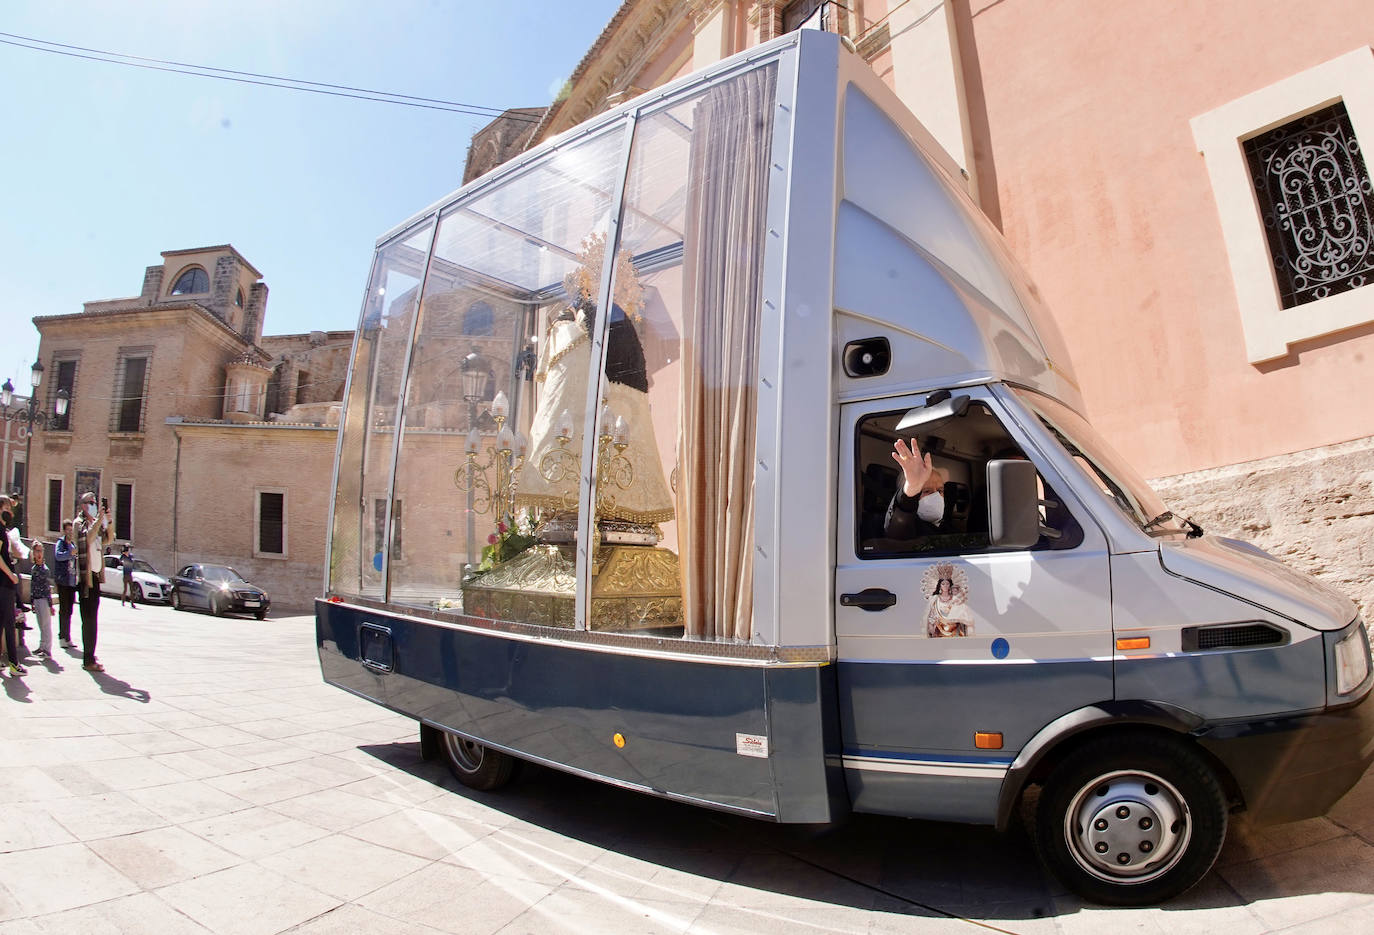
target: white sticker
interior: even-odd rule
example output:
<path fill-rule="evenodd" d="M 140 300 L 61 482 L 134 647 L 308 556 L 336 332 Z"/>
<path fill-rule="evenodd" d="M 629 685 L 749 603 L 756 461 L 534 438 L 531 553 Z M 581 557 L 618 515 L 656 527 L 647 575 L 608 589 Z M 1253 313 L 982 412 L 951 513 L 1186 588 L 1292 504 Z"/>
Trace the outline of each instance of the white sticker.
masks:
<path fill-rule="evenodd" d="M 736 733 L 736 750 L 738 755 L 762 758 L 769 757 L 768 740 L 766 735 L 760 735 Z"/>

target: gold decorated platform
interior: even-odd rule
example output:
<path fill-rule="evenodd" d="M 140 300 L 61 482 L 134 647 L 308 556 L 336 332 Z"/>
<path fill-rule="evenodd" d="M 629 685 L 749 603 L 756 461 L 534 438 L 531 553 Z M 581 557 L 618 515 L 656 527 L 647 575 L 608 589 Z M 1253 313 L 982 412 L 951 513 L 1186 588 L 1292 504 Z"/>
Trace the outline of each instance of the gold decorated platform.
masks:
<path fill-rule="evenodd" d="M 603 632 L 623 632 L 683 627 L 683 618 L 678 555 L 656 546 L 615 544 L 596 547 L 593 562 L 591 628 Z M 572 545 L 541 544 L 531 547 L 510 560 L 466 582 L 463 587 L 464 612 L 469 615 L 554 627 L 575 628 L 575 559 Z"/>

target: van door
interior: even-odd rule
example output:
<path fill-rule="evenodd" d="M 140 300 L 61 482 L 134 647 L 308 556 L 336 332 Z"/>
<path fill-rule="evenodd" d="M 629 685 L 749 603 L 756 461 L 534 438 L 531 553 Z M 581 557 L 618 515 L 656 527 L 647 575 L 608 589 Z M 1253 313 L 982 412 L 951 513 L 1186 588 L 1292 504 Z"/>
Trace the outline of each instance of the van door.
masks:
<path fill-rule="evenodd" d="M 1001 781 L 1020 748 L 1046 724 L 1071 710 L 1113 698 L 1109 554 L 1104 536 L 1079 503 L 1058 496 L 1065 488 L 987 388 L 952 390 L 971 399 L 962 415 L 916 429 L 916 443 L 941 472 L 943 504 L 918 502 L 917 511 L 898 523 L 888 518 L 902 475 L 894 450 L 903 416 L 928 400 L 921 395 L 841 406 L 837 502 L 835 604 L 838 688 L 845 773 L 854 810 L 979 823 L 993 823 Z M 1029 550 L 993 550 L 988 546 L 986 468 L 991 459 L 1030 458 L 1040 470 L 1045 535 Z"/>

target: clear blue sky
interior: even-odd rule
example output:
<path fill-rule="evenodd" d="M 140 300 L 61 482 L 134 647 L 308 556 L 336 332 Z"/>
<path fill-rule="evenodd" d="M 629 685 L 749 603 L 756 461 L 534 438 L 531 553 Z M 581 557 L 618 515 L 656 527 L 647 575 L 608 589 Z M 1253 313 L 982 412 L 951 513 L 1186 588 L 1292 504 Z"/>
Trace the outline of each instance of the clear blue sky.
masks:
<path fill-rule="evenodd" d="M 0 373 L 26 394 L 39 340 L 32 316 L 80 312 L 82 301 L 137 295 L 145 266 L 161 262 L 162 251 L 230 242 L 261 271 L 270 290 L 265 332 L 281 333 L 354 328 L 373 244 L 383 232 L 459 186 L 470 135 L 488 119 L 274 89 L 100 63 L 0 45 L 0 185 L 0 323 L 8 338 L 0 344 Z M 446 0 L 239 0 L 229 3 L 195 0 L 10 0 L 0 13 L 0 32 L 130 54 L 504 108 L 546 105 L 609 20 L 620 0 L 515 0 L 494 4 Z"/>

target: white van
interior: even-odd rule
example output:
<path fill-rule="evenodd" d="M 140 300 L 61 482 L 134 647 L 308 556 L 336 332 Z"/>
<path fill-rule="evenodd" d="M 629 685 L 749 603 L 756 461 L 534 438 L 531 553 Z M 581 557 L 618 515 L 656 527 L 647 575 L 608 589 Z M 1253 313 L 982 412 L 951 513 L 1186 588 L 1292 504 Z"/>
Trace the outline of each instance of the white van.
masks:
<path fill-rule="evenodd" d="M 1103 903 L 1163 901 L 1199 881 L 1218 856 L 1233 811 L 1276 822 L 1320 815 L 1358 781 L 1374 755 L 1369 639 L 1351 601 L 1243 543 L 1219 538 L 1174 515 L 1092 429 L 1051 316 L 1000 238 L 963 191 L 956 168 L 872 71 L 830 35 L 804 30 L 751 50 L 596 117 L 422 211 L 380 239 L 357 332 L 339 439 L 325 593 L 317 605 L 317 645 L 326 681 L 419 720 L 424 747 L 475 789 L 497 788 L 526 760 L 661 796 L 780 822 L 830 822 L 856 811 L 1007 827 L 1028 789 L 1038 786 L 1037 838 L 1045 863 L 1073 889 Z M 914 490 L 903 464 L 915 446 L 923 460 Z"/>

